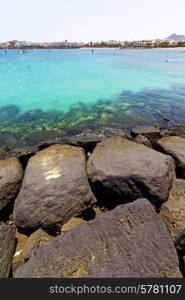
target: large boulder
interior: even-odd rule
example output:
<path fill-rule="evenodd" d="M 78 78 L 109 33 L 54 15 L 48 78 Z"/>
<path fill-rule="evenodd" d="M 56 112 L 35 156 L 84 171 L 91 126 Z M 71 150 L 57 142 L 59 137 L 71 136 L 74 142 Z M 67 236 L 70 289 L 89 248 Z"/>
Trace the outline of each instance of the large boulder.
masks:
<path fill-rule="evenodd" d="M 120 137 L 105 139 L 104 141 L 98 144 L 88 161 L 88 175 L 94 192 L 100 200 L 103 194 L 104 200 L 117 201 L 130 201 L 142 197 L 146 197 L 154 203 L 162 203 L 168 199 L 169 191 L 173 177 L 175 173 L 175 168 L 173 160 L 171 157 L 160 153 L 143 145 L 136 143 Z"/>
<path fill-rule="evenodd" d="M 12 226 L 6 225 L 0 225 L 0 278 L 7 278 L 9 274 L 12 261 L 13 257 L 14 250 L 15 246 L 15 230 Z"/>
<path fill-rule="evenodd" d="M 26 170 L 21 190 L 15 202 L 14 211 L 14 218 L 18 226 L 29 229 L 46 228 L 56 226 L 65 223 L 73 216 L 84 210 L 84 209 L 92 204 L 95 200 L 89 185 L 86 170 L 86 160 L 84 150 L 80 148 L 66 145 L 55 145 L 39 152 L 29 160 Z"/>
<path fill-rule="evenodd" d="M 23 177 L 23 170 L 22 166 L 17 158 L 13 157 L 5 159 L 1 160 L 0 161 L 0 210 L 13 201 L 17 196 L 20 190 Z"/>
<path fill-rule="evenodd" d="M 156 145 L 157 145 L 158 149 L 163 152 L 172 156 L 175 160 L 177 168 L 177 172 L 181 177 L 185 178 L 185 139 L 177 136 L 170 136 L 168 137 L 164 137 L 158 141 Z"/>
<path fill-rule="evenodd" d="M 114 210 L 100 216 L 95 219 L 73 229 L 59 236 L 53 240 L 46 246 L 35 251 L 28 262 L 16 270 L 15 277 L 35 277 L 68 278 L 89 277 L 96 278 L 101 277 L 105 278 L 114 277 L 118 278 L 137 277 L 181 277 L 178 265 L 178 257 L 171 238 L 163 223 L 148 200 L 142 199 L 125 205 L 119 206 Z"/>
<path fill-rule="evenodd" d="M 185 234 L 185 180 L 179 179 L 177 179 L 173 182 L 168 201 L 163 204 L 161 208 L 160 215 L 163 220 L 165 223 L 170 233 L 174 240 L 179 239 L 179 236 Z"/>

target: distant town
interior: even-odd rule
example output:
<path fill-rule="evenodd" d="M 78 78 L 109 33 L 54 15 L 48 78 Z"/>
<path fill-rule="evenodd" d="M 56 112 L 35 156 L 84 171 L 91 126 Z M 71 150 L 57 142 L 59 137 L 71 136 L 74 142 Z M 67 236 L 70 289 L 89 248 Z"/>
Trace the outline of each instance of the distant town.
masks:
<path fill-rule="evenodd" d="M 61 42 L 34 42 L 36 43 L 30 42 L 13 40 L 4 43 L 0 43 L 0 49 L 67 49 L 90 48 L 129 48 L 133 49 L 142 48 L 168 48 L 181 47 L 185 47 L 185 36 L 181 35 L 172 34 L 172 35 L 165 39 L 146 40 L 124 41 L 108 40 L 110 41 L 92 42 L 87 43 L 77 42 L 70 42 L 66 40 Z"/>

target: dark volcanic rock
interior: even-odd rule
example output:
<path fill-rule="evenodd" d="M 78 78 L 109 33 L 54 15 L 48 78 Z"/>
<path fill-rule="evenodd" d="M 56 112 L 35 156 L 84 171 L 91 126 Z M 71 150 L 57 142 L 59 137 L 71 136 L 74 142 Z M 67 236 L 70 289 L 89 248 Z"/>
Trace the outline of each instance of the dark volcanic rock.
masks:
<path fill-rule="evenodd" d="M 185 278 L 185 256 L 183 256 L 183 271 L 182 271 Z"/>
<path fill-rule="evenodd" d="M 141 135 L 137 135 L 134 139 L 133 141 L 139 144 L 142 144 L 150 148 L 153 148 L 150 142 L 145 136 Z"/>
<path fill-rule="evenodd" d="M 74 218 L 71 218 L 68 222 L 63 225 L 61 229 L 61 233 L 63 233 L 67 231 L 71 230 L 71 229 L 86 223 L 86 221 L 81 218 L 77 218 L 78 217 Z"/>
<path fill-rule="evenodd" d="M 25 261 L 29 259 L 30 258 L 32 254 L 35 249 L 46 245 L 53 237 L 46 233 L 44 230 L 40 229 L 31 234 L 31 235 L 28 239 L 23 250 L 21 254 Z"/>
<path fill-rule="evenodd" d="M 160 130 L 158 126 L 147 126 L 143 125 L 141 126 L 137 126 L 133 128 L 131 132 L 134 137 L 136 137 L 138 135 L 142 135 L 149 139 L 149 141 L 153 143 L 160 138 Z"/>
<path fill-rule="evenodd" d="M 60 144 L 64 145 L 65 144 L 69 144 L 68 141 L 69 138 L 67 137 L 60 137 L 62 138 L 57 137 L 52 139 L 47 139 L 43 141 L 42 141 L 38 144 L 39 150 L 43 150 L 53 145 Z"/>
<path fill-rule="evenodd" d="M 94 192 L 100 200 L 103 194 L 104 200 L 119 201 L 127 201 L 134 200 L 141 197 L 147 197 L 151 202 L 162 203 L 168 199 L 169 190 L 171 186 L 172 179 L 175 173 L 175 169 L 173 159 L 169 156 L 160 153 L 152 149 L 120 137 L 105 139 L 104 141 L 98 144 L 88 161 L 88 175 Z"/>
<path fill-rule="evenodd" d="M 0 210 L 15 199 L 17 196 L 20 190 L 23 177 L 23 170 L 22 166 L 17 158 L 11 157 L 13 158 L 9 158 L 2 160 L 0 160 Z"/>
<path fill-rule="evenodd" d="M 0 278 L 4 278 L 8 277 L 12 261 L 13 257 L 14 250 L 15 246 L 15 230 L 12 226 L 6 225 L 0 225 Z"/>
<path fill-rule="evenodd" d="M 182 252 L 185 253 L 185 232 L 184 234 L 180 234 L 180 235 L 176 237 L 175 242 L 175 246 L 177 250 Z"/>
<path fill-rule="evenodd" d="M 104 128 L 100 129 L 101 134 L 102 134 L 106 137 L 113 137 L 118 136 L 127 138 L 126 137 L 132 138 L 131 137 L 128 131 L 120 129 L 117 129 L 109 127 L 102 127 Z"/>
<path fill-rule="evenodd" d="M 168 129 L 168 131 L 167 135 L 170 136 L 178 136 L 184 138 L 185 138 L 185 124 L 180 124 L 182 125 L 175 125 Z"/>
<path fill-rule="evenodd" d="M 31 234 L 29 238 L 25 239 L 24 236 L 19 233 L 16 235 L 20 238 L 24 239 L 21 244 L 20 246 L 18 240 L 18 246 L 16 243 L 16 250 L 14 256 L 14 258 L 12 264 L 12 271 L 14 272 L 17 267 L 25 263 L 31 256 L 33 252 L 37 248 L 45 246 L 53 237 L 46 233 L 44 230 L 40 229 Z"/>
<path fill-rule="evenodd" d="M 95 131 L 90 130 L 86 130 L 80 134 L 68 140 L 68 143 L 75 146 L 79 146 L 85 149 L 87 153 L 88 152 L 92 152 L 95 147 L 97 144 L 98 143 L 104 140 L 105 138 L 110 137 L 120 136 L 123 137 L 130 137 L 128 132 L 124 130 L 120 129 L 116 129 L 107 127 L 104 127 L 100 129 Z"/>
<path fill-rule="evenodd" d="M 67 221 L 73 216 L 92 204 L 95 200 L 89 185 L 86 170 L 86 163 L 84 151 L 83 149 L 66 145 L 55 145 L 39 152 L 29 160 L 25 173 L 22 188 L 15 202 L 14 211 L 14 217 L 18 226 L 25 228 L 35 229 L 41 227 L 46 228 L 65 223 Z"/>
<path fill-rule="evenodd" d="M 14 117 L 20 113 L 20 109 L 15 105 L 6 105 L 8 106 L 4 106 L 0 108 L 0 118 L 16 118 Z"/>
<path fill-rule="evenodd" d="M 180 137 L 174 136 L 170 136 L 168 137 L 164 137 L 157 142 L 156 146 L 163 152 L 170 155 L 175 159 L 177 168 L 177 173 L 184 178 L 185 178 L 185 139 Z"/>
<path fill-rule="evenodd" d="M 39 151 L 39 147 L 37 146 L 29 146 L 31 147 L 17 148 L 16 148 L 8 152 L 8 156 L 15 157 L 17 157 L 20 161 L 25 168 L 30 157 L 32 157 L 34 155 Z"/>
<path fill-rule="evenodd" d="M 44 112 L 40 109 L 32 109 L 28 111 L 24 113 L 23 113 L 19 116 L 17 117 L 17 121 L 20 122 L 25 122 L 36 121 L 42 116 L 42 112 Z"/>
<path fill-rule="evenodd" d="M 8 153 L 10 149 L 6 146 L 1 146 L 0 149 L 0 159 L 4 159 L 8 157 Z"/>
<path fill-rule="evenodd" d="M 104 137 L 99 135 L 93 134 L 84 134 L 77 136 L 73 138 L 69 139 L 68 143 L 71 145 L 78 146 L 79 146 L 85 149 L 86 152 L 92 152 L 95 147 L 96 146 L 98 142 L 102 141 Z"/>
<path fill-rule="evenodd" d="M 108 213 L 104 214 L 85 224 L 77 227 L 54 239 L 46 246 L 35 251 L 28 262 L 16 270 L 15 277 L 37 277 L 66 278 L 90 277 L 98 278 L 102 277 L 106 278 L 113 277 L 117 278 L 134 277 L 182 277 L 178 267 L 178 258 L 171 238 L 159 216 L 157 215 L 149 201 L 144 199 L 141 199 L 130 204 L 120 206 Z"/>
<path fill-rule="evenodd" d="M 165 223 L 170 233 L 174 240 L 178 239 L 179 241 L 179 236 L 184 234 L 185 236 L 185 180 L 179 179 L 177 179 L 173 182 L 168 201 L 163 204 L 161 208 L 160 215 L 163 220 Z"/>
<path fill-rule="evenodd" d="M 39 150 L 39 146 L 31 146 L 27 147 L 21 148 L 16 148 L 8 152 L 8 155 L 11 156 L 16 157 L 21 159 L 22 158 L 28 156 L 32 156 L 38 152 Z"/>

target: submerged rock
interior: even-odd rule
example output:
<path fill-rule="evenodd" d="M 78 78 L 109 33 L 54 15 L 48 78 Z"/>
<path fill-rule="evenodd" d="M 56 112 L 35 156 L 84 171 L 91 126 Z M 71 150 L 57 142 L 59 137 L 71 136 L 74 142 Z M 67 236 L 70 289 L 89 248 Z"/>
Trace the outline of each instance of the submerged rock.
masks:
<path fill-rule="evenodd" d="M 180 137 L 174 136 L 170 136 L 168 137 L 164 137 L 157 142 L 157 147 L 163 152 L 172 156 L 175 160 L 177 168 L 178 175 L 183 176 L 181 177 L 185 178 L 185 139 Z"/>
<path fill-rule="evenodd" d="M 137 277 L 141 278 L 148 277 L 182 277 L 178 265 L 178 257 L 171 238 L 159 216 L 157 215 L 149 201 L 144 199 L 141 199 L 130 204 L 120 206 L 108 213 L 100 216 L 95 219 L 73 229 L 61 235 L 53 240 L 46 246 L 35 251 L 28 262 L 16 270 L 15 277 L 38 278 L 46 277 L 55 278 L 81 278 L 85 277 L 98 278 L 122 278 Z"/>
<path fill-rule="evenodd" d="M 163 204 L 161 208 L 160 215 L 167 227 L 170 233 L 174 240 L 174 242 L 177 238 L 179 241 L 179 235 L 181 235 L 185 234 L 185 180 L 180 179 L 176 179 L 173 183 L 170 193 L 168 201 Z"/>
<path fill-rule="evenodd" d="M 44 113 L 42 110 L 43 109 L 32 109 L 26 112 L 21 114 L 17 119 L 18 122 L 24 122 L 37 121 L 38 119 L 43 117 Z"/>
<path fill-rule="evenodd" d="M 12 104 L 10 105 L 5 106 L 1 107 L 0 108 L 0 118 L 13 118 L 20 113 L 20 108 L 19 110 L 18 106 Z"/>
<path fill-rule="evenodd" d="M 13 157 L 12 158 L 8 158 L 3 160 L 0 160 L 0 210 L 13 201 L 17 196 L 20 190 L 23 177 L 23 170 L 22 166 L 17 158 Z"/>
<path fill-rule="evenodd" d="M 0 225 L 0 278 L 7 278 L 9 274 L 12 261 L 13 257 L 14 250 L 15 246 L 15 230 L 12 226 L 6 225 Z"/>
<path fill-rule="evenodd" d="M 79 213 L 92 204 L 95 200 L 89 185 L 86 170 L 86 162 L 84 150 L 81 148 L 65 145 L 55 145 L 39 152 L 34 156 L 30 158 L 26 169 L 22 187 L 20 192 L 15 202 L 14 211 L 14 217 L 18 226 L 31 229 L 52 227 L 65 223 L 72 217 Z"/>
<path fill-rule="evenodd" d="M 103 142 L 99 143 L 88 160 L 88 174 L 92 188 L 98 199 L 104 198 L 105 201 L 109 199 L 112 203 L 118 201 L 127 202 L 142 197 L 147 197 L 152 203 L 162 203 L 168 199 L 169 191 L 175 172 L 175 168 L 173 160 L 171 157 L 160 153 L 152 149 L 120 137 L 105 139 Z"/>

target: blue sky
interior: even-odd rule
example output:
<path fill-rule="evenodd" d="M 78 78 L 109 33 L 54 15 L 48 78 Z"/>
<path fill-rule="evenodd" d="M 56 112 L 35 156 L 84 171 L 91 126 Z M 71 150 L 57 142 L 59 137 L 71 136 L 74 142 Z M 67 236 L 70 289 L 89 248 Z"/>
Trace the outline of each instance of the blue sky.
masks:
<path fill-rule="evenodd" d="M 162 38 L 167 36 L 172 33 L 185 34 L 185 0 L 29 0 L 0 0 L 0 42 L 14 39 L 32 41 L 61 41 L 66 39 L 70 41 L 97 41 L 113 39 L 120 40 L 125 40 L 155 38 Z"/>

